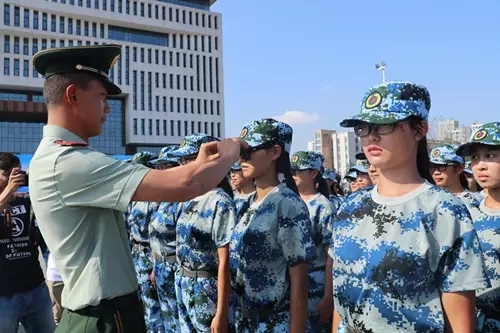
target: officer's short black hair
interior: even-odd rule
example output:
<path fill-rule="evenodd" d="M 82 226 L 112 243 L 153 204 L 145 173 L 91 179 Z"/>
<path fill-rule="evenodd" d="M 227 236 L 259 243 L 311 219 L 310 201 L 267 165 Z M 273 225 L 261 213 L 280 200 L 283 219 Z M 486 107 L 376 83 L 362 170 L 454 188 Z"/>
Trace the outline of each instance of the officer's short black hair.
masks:
<path fill-rule="evenodd" d="M 44 83 L 43 92 L 44 100 L 47 105 L 55 105 L 61 102 L 62 99 L 68 86 L 73 84 L 77 86 L 82 89 L 87 89 L 90 83 L 94 80 L 96 80 L 96 78 L 86 73 L 65 73 L 63 74 L 59 74 L 53 75 L 47 78 Z"/>
<path fill-rule="evenodd" d="M 11 153 L 5 152 L 0 152 L 0 170 L 9 171 L 15 167 L 20 166 L 20 161 L 19 157 Z"/>

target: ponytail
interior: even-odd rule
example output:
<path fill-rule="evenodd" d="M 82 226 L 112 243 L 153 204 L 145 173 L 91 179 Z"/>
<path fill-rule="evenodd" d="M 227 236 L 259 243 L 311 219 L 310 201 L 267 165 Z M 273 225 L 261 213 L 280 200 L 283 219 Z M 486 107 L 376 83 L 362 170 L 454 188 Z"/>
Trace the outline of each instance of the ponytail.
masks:
<path fill-rule="evenodd" d="M 426 180 L 432 184 L 436 184 L 435 183 L 432 177 L 429 169 L 430 165 L 430 161 L 428 147 L 427 137 L 425 135 L 418 143 L 416 161 L 417 167 L 420 177 Z M 423 119 L 413 116 L 408 118 L 409 126 L 417 131 L 421 130 L 421 124 Z"/>
<path fill-rule="evenodd" d="M 328 185 L 326 181 L 322 176 L 321 173 L 318 172 L 318 173 L 315 178 L 314 181 L 315 184 L 319 193 L 328 198 L 329 196 L 329 189 Z"/>
<path fill-rule="evenodd" d="M 224 190 L 231 198 L 232 199 L 234 199 L 234 193 L 231 186 L 230 185 L 227 177 L 224 177 L 221 181 L 217 186 L 218 187 Z"/>
<path fill-rule="evenodd" d="M 277 159 L 276 164 L 276 172 L 278 175 L 282 174 L 284 178 L 285 179 L 280 179 L 280 182 L 285 183 L 287 187 L 293 191 L 297 194 L 298 194 L 298 189 L 295 182 L 292 177 L 291 171 L 291 167 L 289 153 L 283 150 L 279 158 Z"/>

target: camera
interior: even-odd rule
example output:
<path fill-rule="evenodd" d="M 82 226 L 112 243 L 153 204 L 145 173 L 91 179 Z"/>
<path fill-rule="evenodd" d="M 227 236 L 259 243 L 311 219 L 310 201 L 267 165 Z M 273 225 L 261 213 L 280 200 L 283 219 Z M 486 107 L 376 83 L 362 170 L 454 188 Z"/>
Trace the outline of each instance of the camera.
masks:
<path fill-rule="evenodd" d="M 26 171 L 22 170 L 17 173 L 18 174 L 23 174 L 24 176 L 24 182 L 20 185 L 21 187 L 28 186 L 28 175 Z"/>

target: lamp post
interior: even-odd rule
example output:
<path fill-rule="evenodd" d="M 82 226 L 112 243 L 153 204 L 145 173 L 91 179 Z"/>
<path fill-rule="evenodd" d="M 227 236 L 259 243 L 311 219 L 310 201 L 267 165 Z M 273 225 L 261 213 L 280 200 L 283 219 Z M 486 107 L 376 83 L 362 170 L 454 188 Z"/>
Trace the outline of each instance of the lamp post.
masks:
<path fill-rule="evenodd" d="M 382 83 L 385 83 L 386 79 L 385 78 L 385 74 L 386 62 L 384 61 L 380 62 L 382 63 L 377 63 L 375 66 L 376 70 L 381 71 L 382 75 Z"/>

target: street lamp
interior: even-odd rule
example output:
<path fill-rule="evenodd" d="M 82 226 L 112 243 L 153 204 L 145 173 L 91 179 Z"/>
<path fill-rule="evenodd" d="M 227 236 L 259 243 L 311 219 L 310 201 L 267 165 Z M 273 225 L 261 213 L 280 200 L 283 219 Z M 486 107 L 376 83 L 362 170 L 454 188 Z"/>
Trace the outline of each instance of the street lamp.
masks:
<path fill-rule="evenodd" d="M 383 61 L 382 62 L 375 65 L 376 70 L 377 70 L 381 71 L 382 75 L 382 83 L 385 83 L 385 73 L 386 63 L 387 62 Z"/>

